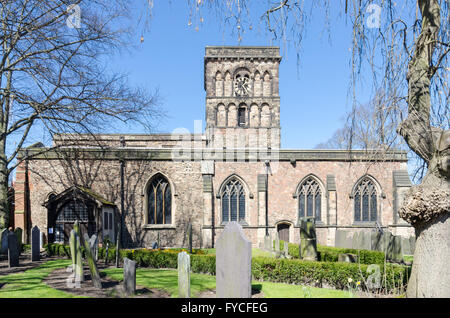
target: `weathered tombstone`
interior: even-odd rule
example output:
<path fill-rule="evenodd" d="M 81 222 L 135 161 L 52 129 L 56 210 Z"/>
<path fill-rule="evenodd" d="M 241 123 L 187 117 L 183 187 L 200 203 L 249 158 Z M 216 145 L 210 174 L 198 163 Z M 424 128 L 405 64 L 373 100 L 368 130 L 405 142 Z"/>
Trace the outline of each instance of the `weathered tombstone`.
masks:
<path fill-rule="evenodd" d="M 136 290 L 136 262 L 126 258 L 123 259 L 124 265 L 124 271 L 123 278 L 124 276 L 124 281 L 123 285 L 125 293 L 129 296 L 134 295 Z"/>
<path fill-rule="evenodd" d="M 9 230 L 5 228 L 1 232 L 1 248 L 0 253 L 3 254 L 7 254 L 8 252 L 8 238 Z"/>
<path fill-rule="evenodd" d="M 361 241 L 362 237 L 360 232 L 355 232 L 353 235 L 352 245 L 352 249 L 361 249 L 362 242 Z"/>
<path fill-rule="evenodd" d="M 374 250 L 378 251 L 382 251 L 381 244 L 382 232 L 376 231 L 375 231 L 371 233 L 371 249 Z"/>
<path fill-rule="evenodd" d="M 314 222 L 309 220 L 300 220 L 300 257 L 301 259 L 317 261 L 318 257 L 317 250 L 317 240 Z"/>
<path fill-rule="evenodd" d="M 19 254 L 20 254 L 22 250 L 23 240 L 23 230 L 19 227 L 14 229 L 14 232 L 17 238 L 19 250 Z"/>
<path fill-rule="evenodd" d="M 343 248 L 344 247 L 346 238 L 347 232 L 344 230 L 337 229 L 336 231 L 335 240 L 335 247 L 339 247 Z"/>
<path fill-rule="evenodd" d="M 276 233 L 275 236 L 274 244 L 275 254 L 276 258 L 279 258 L 281 256 L 280 249 L 280 242 L 278 233 Z"/>
<path fill-rule="evenodd" d="M 91 275 L 91 279 L 95 288 L 101 289 L 102 287 L 101 281 L 97 265 L 95 260 L 94 255 L 95 252 L 93 248 L 91 248 L 89 236 L 85 233 L 84 236 L 84 241 L 85 253 L 89 268 Z"/>
<path fill-rule="evenodd" d="M 269 252 L 273 251 L 272 250 L 271 245 L 271 237 L 269 235 L 265 235 L 267 236 L 264 236 L 264 249 Z"/>
<path fill-rule="evenodd" d="M 338 262 L 342 262 L 355 263 L 358 261 L 358 256 L 354 254 L 346 253 L 340 253 L 338 256 Z"/>
<path fill-rule="evenodd" d="M 372 249 L 371 238 L 371 232 L 366 231 L 362 231 L 360 235 L 361 247 L 362 250 L 370 250 Z"/>
<path fill-rule="evenodd" d="M 401 237 L 401 245 L 402 251 L 404 255 L 412 255 L 411 249 L 410 242 L 409 238 L 403 237 Z"/>
<path fill-rule="evenodd" d="M 81 282 L 84 281 L 83 262 L 81 252 L 81 244 L 80 239 L 74 227 L 74 229 L 71 230 L 69 240 L 71 253 L 72 263 L 72 270 L 74 271 L 76 280 Z"/>
<path fill-rule="evenodd" d="M 93 254 L 94 259 L 97 263 L 98 259 L 98 238 L 96 234 L 93 234 L 89 240 L 89 245 Z"/>
<path fill-rule="evenodd" d="M 178 253 L 178 297 L 181 298 L 190 298 L 190 255 L 185 252 L 180 252 L 182 253 Z"/>
<path fill-rule="evenodd" d="M 387 259 L 394 262 L 401 263 L 403 260 L 403 256 L 401 242 L 401 237 L 397 236 L 392 236 L 387 249 L 387 256 L 386 254 Z"/>
<path fill-rule="evenodd" d="M 109 265 L 108 264 L 109 250 L 109 242 L 106 243 L 105 259 L 105 266 Z"/>
<path fill-rule="evenodd" d="M 32 229 L 31 234 L 31 258 L 32 262 L 35 261 L 39 261 L 40 259 L 40 231 L 38 227 L 36 226 L 35 225 Z"/>
<path fill-rule="evenodd" d="M 289 247 L 288 242 L 284 242 L 284 257 L 289 259 L 293 257 L 290 255 L 289 254 Z"/>
<path fill-rule="evenodd" d="M 251 298 L 251 242 L 245 237 L 241 227 L 237 222 L 233 221 L 228 223 L 218 239 L 216 245 L 216 296 L 219 298 Z"/>
<path fill-rule="evenodd" d="M 383 232 L 381 239 L 380 247 L 380 251 L 387 253 L 388 247 L 391 240 L 393 236 L 391 232 Z"/>
<path fill-rule="evenodd" d="M 19 248 L 17 238 L 14 232 L 9 232 L 8 237 L 8 255 L 9 267 L 18 267 L 19 265 Z"/>

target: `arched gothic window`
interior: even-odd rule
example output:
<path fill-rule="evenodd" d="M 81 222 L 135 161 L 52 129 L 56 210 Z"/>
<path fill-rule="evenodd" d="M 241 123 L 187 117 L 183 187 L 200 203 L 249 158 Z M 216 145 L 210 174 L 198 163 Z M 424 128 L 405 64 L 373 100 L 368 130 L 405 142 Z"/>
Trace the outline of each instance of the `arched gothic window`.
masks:
<path fill-rule="evenodd" d="M 354 220 L 357 222 L 373 222 L 377 220 L 377 191 L 374 183 L 371 179 L 366 177 L 361 180 L 356 186 L 354 190 Z"/>
<path fill-rule="evenodd" d="M 243 187 L 241 183 L 235 178 L 231 178 L 223 188 L 221 193 L 222 207 L 222 222 L 239 221 L 245 221 L 245 192 Z"/>
<path fill-rule="evenodd" d="M 172 206 L 171 188 L 169 183 L 165 177 L 161 175 L 156 175 L 153 179 L 148 186 L 147 190 L 148 202 L 148 224 L 170 224 L 172 221 L 171 205 Z"/>
<path fill-rule="evenodd" d="M 313 218 L 317 221 L 321 220 L 322 191 L 317 181 L 312 177 L 310 177 L 303 181 L 298 190 L 298 218 Z"/>

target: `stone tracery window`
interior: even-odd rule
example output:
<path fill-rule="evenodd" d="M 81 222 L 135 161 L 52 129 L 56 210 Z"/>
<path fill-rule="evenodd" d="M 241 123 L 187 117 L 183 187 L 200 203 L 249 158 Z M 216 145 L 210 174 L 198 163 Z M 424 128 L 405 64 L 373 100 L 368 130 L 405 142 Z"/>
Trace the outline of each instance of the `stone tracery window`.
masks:
<path fill-rule="evenodd" d="M 317 221 L 321 220 L 322 191 L 317 181 L 312 177 L 310 177 L 303 181 L 298 190 L 298 218 L 313 218 Z"/>
<path fill-rule="evenodd" d="M 371 179 L 366 177 L 361 180 L 356 186 L 354 190 L 354 218 L 355 222 L 375 222 L 377 219 L 377 191 L 374 183 Z"/>
<path fill-rule="evenodd" d="M 153 179 L 150 183 L 147 189 L 148 203 L 148 224 L 171 224 L 172 218 L 172 205 L 171 188 L 169 183 L 165 177 L 158 174 Z"/>
<path fill-rule="evenodd" d="M 245 192 L 243 187 L 240 181 L 235 178 L 231 178 L 223 188 L 221 192 L 222 210 L 222 222 L 239 221 L 245 221 Z"/>

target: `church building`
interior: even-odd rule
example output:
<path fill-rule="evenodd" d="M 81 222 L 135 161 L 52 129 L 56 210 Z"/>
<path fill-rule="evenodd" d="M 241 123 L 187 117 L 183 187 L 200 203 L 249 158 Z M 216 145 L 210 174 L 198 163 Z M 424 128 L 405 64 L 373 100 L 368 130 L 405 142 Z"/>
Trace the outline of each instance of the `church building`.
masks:
<path fill-rule="evenodd" d="M 391 150 L 382 152 L 374 150 L 309 150 L 285 149 L 281 147 L 279 78 L 280 53 L 278 47 L 223 47 L 209 46 L 205 49 L 204 76 L 206 128 L 204 132 L 180 134 L 112 134 L 82 135 L 62 134 L 54 136 L 52 148 L 39 143 L 21 150 L 19 157 L 33 156 L 21 163 L 16 171 L 14 225 L 23 228 L 27 242 L 32 227 L 36 225 L 43 231 L 46 242 L 67 243 L 69 234 L 76 220 L 80 221 L 82 230 L 90 235 L 98 234 L 101 242 L 106 239 L 115 240 L 119 232 L 125 247 L 151 247 L 157 240 L 162 247 L 186 247 L 188 225 L 192 224 L 194 248 L 212 247 L 228 221 L 238 221 L 254 247 L 261 246 L 265 235 L 278 233 L 281 240 L 299 243 L 299 221 L 303 218 L 314 218 L 319 244 L 334 246 L 336 229 L 355 231 L 372 231 L 381 228 L 394 234 L 408 236 L 413 233 L 413 228 L 397 216 L 405 192 L 411 185 L 407 171 L 407 155 L 405 151 Z M 302 104 L 300 98 L 298 107 L 312 107 Z"/>

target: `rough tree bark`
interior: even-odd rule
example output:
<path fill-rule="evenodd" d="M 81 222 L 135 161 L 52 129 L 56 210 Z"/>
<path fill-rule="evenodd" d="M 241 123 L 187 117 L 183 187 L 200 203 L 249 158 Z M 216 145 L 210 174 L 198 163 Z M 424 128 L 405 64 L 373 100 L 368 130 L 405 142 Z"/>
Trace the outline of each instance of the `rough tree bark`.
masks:
<path fill-rule="evenodd" d="M 432 60 L 440 24 L 440 6 L 438 0 L 419 0 L 418 4 L 422 17 L 422 28 L 420 36 L 416 40 L 414 53 L 408 67 L 408 118 L 400 124 L 398 131 L 403 137 L 411 149 L 427 162 L 428 168 L 427 174 L 420 185 L 412 187 L 400 210 L 399 215 L 414 226 L 416 234 L 416 244 L 413 267 L 407 290 L 407 297 L 450 297 L 450 273 L 449 269 L 450 259 L 450 168 L 450 131 L 431 127 L 430 120 L 431 99 L 430 94 L 430 84 L 435 71 Z"/>

